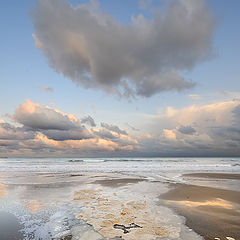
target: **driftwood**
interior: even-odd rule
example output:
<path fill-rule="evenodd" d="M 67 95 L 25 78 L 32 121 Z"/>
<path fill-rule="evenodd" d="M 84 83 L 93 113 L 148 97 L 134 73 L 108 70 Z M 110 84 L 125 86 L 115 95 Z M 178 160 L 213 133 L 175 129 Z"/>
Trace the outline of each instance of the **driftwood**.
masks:
<path fill-rule="evenodd" d="M 119 224 L 115 224 L 112 226 L 116 229 L 120 229 L 124 231 L 123 232 L 124 234 L 129 233 L 128 229 L 135 228 L 142 228 L 142 227 L 134 223 L 129 224 L 131 225 L 126 226 Z"/>

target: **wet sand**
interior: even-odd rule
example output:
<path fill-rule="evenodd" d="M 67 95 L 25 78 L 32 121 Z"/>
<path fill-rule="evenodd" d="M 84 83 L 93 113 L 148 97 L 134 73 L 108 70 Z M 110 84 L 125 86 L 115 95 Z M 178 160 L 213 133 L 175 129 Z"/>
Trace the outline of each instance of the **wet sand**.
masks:
<path fill-rule="evenodd" d="M 207 240 L 221 239 L 240 239 L 240 192 L 200 186 L 183 184 L 171 184 L 172 189 L 168 192 L 160 196 L 160 200 L 161 198 L 167 206 L 173 208 L 178 213 L 186 218 L 186 225 L 202 236 Z M 228 174 L 206 173 L 200 173 L 196 174 L 188 174 L 183 176 L 195 177 L 231 179 L 239 179 L 240 174 Z"/>
<path fill-rule="evenodd" d="M 132 184 L 137 183 L 143 181 L 147 180 L 146 179 L 138 178 L 119 178 L 113 179 L 113 178 L 111 179 L 105 179 L 97 180 L 92 183 L 97 184 L 101 184 L 103 186 L 115 188 L 116 187 L 120 187 L 128 184 Z"/>
<path fill-rule="evenodd" d="M 193 173 L 191 174 L 185 174 L 182 176 L 191 177 L 206 178 L 223 179 L 231 179 L 240 180 L 240 174 L 236 174 L 222 173 Z"/>

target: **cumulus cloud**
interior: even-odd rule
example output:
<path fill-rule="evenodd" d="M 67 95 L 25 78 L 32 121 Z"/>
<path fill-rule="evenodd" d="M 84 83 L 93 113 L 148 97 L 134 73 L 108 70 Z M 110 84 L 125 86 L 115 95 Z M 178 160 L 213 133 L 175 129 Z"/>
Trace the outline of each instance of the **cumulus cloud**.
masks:
<path fill-rule="evenodd" d="M 32 102 L 31 100 L 27 100 L 18 107 L 13 115 L 9 115 L 7 116 L 16 122 L 12 124 L 2 121 L 0 123 L 0 155 L 9 156 L 73 156 L 75 153 L 78 156 L 92 156 L 117 151 L 121 153 L 130 151 L 137 148 L 137 141 L 134 139 L 128 136 L 126 131 L 122 130 L 116 125 L 103 124 L 102 129 L 92 128 L 89 131 L 74 114 L 65 113 L 55 108 Z M 95 123 L 94 119 L 88 116 L 91 124 Z"/>
<path fill-rule="evenodd" d="M 83 124 L 87 124 L 92 127 L 96 127 L 96 124 L 94 120 L 91 116 L 87 116 L 83 118 L 82 117 L 81 123 Z"/>
<path fill-rule="evenodd" d="M 132 18 L 132 22 L 128 24 L 122 24 L 118 22 L 111 16 L 103 12 L 95 5 L 80 5 L 75 8 L 63 0 L 39 0 L 36 7 L 32 10 L 31 15 L 35 30 L 34 38 L 36 42 L 36 46 L 43 51 L 49 62 L 49 66 L 77 84 L 87 88 L 98 88 L 106 92 L 128 97 L 137 95 L 148 97 L 159 92 L 173 90 L 179 91 L 193 87 L 195 83 L 180 76 L 179 72 L 183 70 L 190 70 L 199 63 L 212 58 L 212 36 L 215 24 L 210 11 L 204 0 L 179 0 L 170 2 L 164 11 L 160 11 L 154 15 L 152 20 L 147 19 L 142 15 Z"/>
<path fill-rule="evenodd" d="M 79 139 L 77 140 L 89 138 L 92 136 L 89 132 L 85 127 L 81 125 L 80 121 L 72 114 L 68 114 L 54 108 L 49 107 L 41 104 L 32 102 L 32 101 L 27 99 L 26 102 L 22 103 L 15 111 L 13 118 L 16 122 L 23 124 L 25 128 L 28 128 L 36 131 L 40 131 L 50 138 L 56 140 L 62 141 L 68 139 Z"/>
<path fill-rule="evenodd" d="M 32 101 L 28 99 L 23 103 L 15 110 L 15 114 L 13 115 L 13 119 L 19 123 L 23 124 L 26 127 L 33 128 L 31 129 L 54 130 L 67 130 L 77 128 L 81 126 L 79 120 L 73 115 L 64 113 L 56 109 L 37 103 L 32 102 Z"/>
<path fill-rule="evenodd" d="M 226 126 L 232 126 L 235 116 L 233 112 L 235 108 L 240 104 L 236 101 L 223 101 L 209 104 L 199 105 L 192 105 L 184 108 L 176 109 L 172 107 L 168 107 L 165 113 L 161 113 L 153 117 L 155 124 L 158 124 L 162 126 L 162 128 L 175 129 L 179 126 L 191 126 L 198 132 L 206 131 L 206 129 L 212 126 L 217 126 L 221 127 Z M 155 131 L 159 128 L 154 128 Z"/>
<path fill-rule="evenodd" d="M 234 156 L 238 156 L 240 153 L 240 124 L 239 120 L 240 114 L 240 101 L 223 101 L 214 103 L 202 105 L 193 105 L 188 107 L 176 109 L 169 107 L 166 112 L 151 117 L 152 124 L 149 121 L 148 132 L 152 134 L 152 138 L 143 138 L 139 140 L 139 144 L 145 149 L 148 145 L 148 149 L 160 155 L 185 156 Z"/>

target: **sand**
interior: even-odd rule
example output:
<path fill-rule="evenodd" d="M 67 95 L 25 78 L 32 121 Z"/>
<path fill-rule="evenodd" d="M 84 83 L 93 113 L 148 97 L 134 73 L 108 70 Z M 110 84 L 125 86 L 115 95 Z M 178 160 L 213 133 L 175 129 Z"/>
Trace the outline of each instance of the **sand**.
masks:
<path fill-rule="evenodd" d="M 206 178 L 223 179 L 231 179 L 240 180 L 240 174 L 232 173 L 234 174 L 224 173 L 193 173 L 189 174 L 185 174 L 182 176 L 191 177 Z"/>
<path fill-rule="evenodd" d="M 139 199 L 138 201 L 131 200 L 129 201 L 125 201 L 115 192 L 111 194 L 106 194 L 103 190 L 85 189 L 76 192 L 73 200 L 82 202 L 82 213 L 78 215 L 78 218 L 83 220 L 94 227 L 96 232 L 107 238 L 118 238 L 128 240 L 155 240 L 159 237 L 167 237 L 174 234 L 174 228 L 171 233 L 164 227 L 162 221 L 157 217 L 158 213 L 152 211 L 151 207 L 146 200 Z M 127 180 L 119 179 L 121 183 L 124 182 L 127 184 Z M 115 184 L 113 181 L 113 187 Z"/>
<path fill-rule="evenodd" d="M 119 187 L 129 184 L 137 183 L 143 181 L 145 181 L 145 179 L 139 178 L 115 178 L 110 179 L 105 179 L 97 180 L 92 183 L 97 184 L 101 184 L 102 186 L 113 187 L 111 188 Z"/>
<path fill-rule="evenodd" d="M 183 184 L 171 184 L 172 189 L 168 192 L 160 196 L 160 197 L 168 207 L 175 209 L 175 211 L 186 218 L 186 225 L 202 236 L 207 240 L 228 239 L 240 239 L 240 192 L 200 186 Z M 193 177 L 216 178 L 239 179 L 240 174 L 233 174 L 201 173 L 196 174 L 188 174 L 183 176 Z"/>

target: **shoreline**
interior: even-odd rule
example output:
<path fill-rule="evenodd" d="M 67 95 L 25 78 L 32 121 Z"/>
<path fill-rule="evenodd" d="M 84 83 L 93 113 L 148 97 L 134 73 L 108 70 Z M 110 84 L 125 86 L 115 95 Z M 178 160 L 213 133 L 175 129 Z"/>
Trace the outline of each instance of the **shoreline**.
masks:
<path fill-rule="evenodd" d="M 166 193 L 163 194 L 159 197 L 164 204 L 172 209 L 178 214 L 186 218 L 185 225 L 192 229 L 206 240 L 225 239 L 239 239 L 240 233 L 240 192 L 224 189 L 179 183 L 175 184 L 170 184 L 171 189 Z M 194 173 L 192 174 L 184 174 L 181 176 L 193 177 L 225 179 L 234 179 L 240 180 L 240 174 L 212 173 Z"/>

